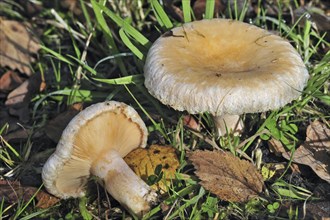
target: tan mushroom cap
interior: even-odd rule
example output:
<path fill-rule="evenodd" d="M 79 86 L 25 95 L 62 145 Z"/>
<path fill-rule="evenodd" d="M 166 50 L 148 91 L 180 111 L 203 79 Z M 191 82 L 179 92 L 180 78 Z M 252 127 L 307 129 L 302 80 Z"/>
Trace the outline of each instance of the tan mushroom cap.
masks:
<path fill-rule="evenodd" d="M 249 24 L 237 21 L 222 19 L 213 19 L 211 20 L 202 20 L 184 24 L 180 27 L 176 27 L 156 40 L 149 51 L 144 69 L 145 79 L 145 85 L 151 94 L 163 103 L 181 111 L 185 110 L 193 114 L 204 112 L 209 112 L 215 116 L 226 114 L 233 115 L 245 113 L 260 112 L 281 107 L 298 97 L 306 84 L 309 75 L 303 62 L 296 50 L 284 39 L 265 30 Z"/>
<path fill-rule="evenodd" d="M 43 182 L 49 192 L 61 198 L 76 197 L 84 196 L 85 185 L 93 169 L 93 164 L 99 163 L 99 159 L 104 157 L 109 150 L 116 151 L 122 158 L 137 147 L 145 147 L 147 139 L 147 130 L 144 123 L 136 111 L 131 107 L 123 103 L 112 101 L 92 105 L 81 112 L 71 121 L 63 132 L 62 136 L 54 153 L 48 160 L 44 166 L 42 173 Z"/>

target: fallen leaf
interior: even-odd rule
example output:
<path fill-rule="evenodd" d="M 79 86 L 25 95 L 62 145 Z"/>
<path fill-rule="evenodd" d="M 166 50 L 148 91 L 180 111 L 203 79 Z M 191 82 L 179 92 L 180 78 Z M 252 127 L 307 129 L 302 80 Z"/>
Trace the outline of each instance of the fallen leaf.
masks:
<path fill-rule="evenodd" d="M 323 155 L 329 158 L 329 159 L 325 161 L 321 162 L 320 160 L 316 159 L 316 155 L 310 150 L 301 145 L 301 146 L 296 149 L 292 157 L 290 152 L 286 152 L 281 155 L 288 160 L 292 159 L 293 162 L 306 165 L 312 168 L 315 173 L 322 179 L 330 183 L 330 169 L 329 164 L 330 166 L 330 160 L 329 156 L 325 155 Z"/>
<path fill-rule="evenodd" d="M 60 201 L 59 199 L 41 190 L 40 189 L 38 193 L 38 188 L 34 187 L 26 186 L 22 186 L 19 181 L 14 181 L 0 180 L 0 201 L 4 200 L 5 202 L 10 203 L 17 203 L 21 201 L 28 202 L 34 195 L 38 202 L 36 206 L 36 207 L 43 208 L 48 208 L 53 206 Z"/>
<path fill-rule="evenodd" d="M 75 115 L 77 115 L 82 109 L 82 104 L 80 103 L 75 103 L 75 104 L 69 107 L 68 110 L 65 111 L 57 116 L 53 119 L 49 121 L 47 125 L 45 127 L 45 132 L 48 137 L 52 140 L 57 143 L 59 140 L 61 136 L 63 131 L 67 125 Z"/>
<path fill-rule="evenodd" d="M 282 153 L 286 152 L 286 151 L 281 141 L 274 139 L 276 138 L 272 138 L 268 141 L 268 145 L 269 147 L 271 152 L 275 154 L 277 156 L 281 156 L 282 154 Z"/>
<path fill-rule="evenodd" d="M 312 201 L 307 203 L 305 208 L 307 213 L 311 218 L 316 219 L 329 220 L 330 218 L 330 201 Z M 305 219 L 307 219 L 306 217 Z"/>
<path fill-rule="evenodd" d="M 262 191 L 263 185 L 263 178 L 254 165 L 245 160 L 241 160 L 229 153 L 217 151 L 202 151 L 198 150 L 190 153 L 189 157 L 196 169 L 195 173 L 201 181 L 200 183 L 203 187 L 216 195 L 223 200 L 234 202 L 243 202 L 257 196 Z"/>
<path fill-rule="evenodd" d="M 322 179 L 330 183 L 330 158 L 329 154 L 330 150 L 330 129 L 324 124 L 318 121 L 314 121 L 307 127 L 306 134 L 306 141 L 294 151 L 292 158 L 293 162 L 306 165 L 312 168 L 315 173 Z M 285 152 L 281 155 L 289 161 L 291 157 L 291 152 Z"/>
<path fill-rule="evenodd" d="M 192 130 L 200 131 L 201 129 L 200 130 L 200 125 L 195 119 L 192 115 L 186 115 L 184 116 L 183 117 L 183 125 L 188 127 L 189 128 L 194 129 Z"/>
<path fill-rule="evenodd" d="M 317 7 L 299 7 L 293 11 L 293 15 L 296 21 L 299 21 L 299 25 L 304 26 L 306 21 L 307 20 L 312 21 L 312 24 L 320 31 L 330 31 L 330 17 L 326 16 L 324 13 L 324 11 Z"/>
<path fill-rule="evenodd" d="M 36 198 L 38 202 L 36 205 L 37 208 L 40 208 L 45 209 L 51 207 L 52 207 L 60 201 L 60 199 L 44 191 L 39 191 L 36 196 Z"/>
<path fill-rule="evenodd" d="M 272 179 L 276 176 L 279 176 L 280 171 L 282 173 L 283 170 L 285 170 L 285 165 L 281 163 L 264 163 L 261 169 L 261 173 L 263 177 L 264 180 L 268 180 Z"/>
<path fill-rule="evenodd" d="M 31 99 L 35 93 L 39 91 L 41 80 L 40 74 L 33 74 L 29 79 L 25 81 L 18 87 L 8 94 L 7 99 L 5 103 L 5 105 L 9 107 L 9 111 L 11 115 L 19 116 L 19 119 L 24 122 L 27 122 L 29 119 L 29 109 L 28 107 L 31 100 Z"/>
<path fill-rule="evenodd" d="M 31 55 L 37 52 L 40 48 L 39 42 L 36 39 L 27 28 L 28 27 L 17 21 L 10 20 L 6 20 L 0 16 L 0 66 L 8 66 L 12 69 L 17 69 L 21 72 L 27 74 L 29 77 L 32 73 L 30 67 L 30 63 L 34 62 L 35 58 Z"/>
<path fill-rule="evenodd" d="M 162 193 L 167 192 L 169 186 L 172 180 L 175 176 L 176 169 L 179 167 L 179 162 L 176 155 L 174 148 L 170 146 L 152 145 L 148 149 L 138 148 L 128 154 L 124 159 L 134 172 L 145 181 L 148 182 L 148 177 L 155 175 L 155 170 L 158 165 L 161 165 L 163 174 L 161 180 L 154 185 L 151 186 L 153 189 L 158 190 Z"/>
<path fill-rule="evenodd" d="M 20 85 L 24 82 L 24 79 L 17 74 L 16 72 L 9 70 L 1 76 L 0 81 L 0 93 L 6 93 L 11 91 Z"/>
<path fill-rule="evenodd" d="M 321 121 L 314 121 L 307 127 L 306 134 L 306 139 L 305 144 L 308 144 L 309 146 L 319 148 L 326 149 L 330 150 L 330 130 L 325 124 L 320 122 Z"/>

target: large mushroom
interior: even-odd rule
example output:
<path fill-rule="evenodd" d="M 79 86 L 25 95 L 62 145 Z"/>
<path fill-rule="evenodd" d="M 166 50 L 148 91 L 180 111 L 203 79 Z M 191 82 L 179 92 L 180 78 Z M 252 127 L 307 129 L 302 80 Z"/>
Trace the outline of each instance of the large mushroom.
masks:
<path fill-rule="evenodd" d="M 144 68 L 145 84 L 150 93 L 164 104 L 168 105 L 177 110 L 181 111 L 185 110 L 192 114 L 208 112 L 214 116 L 219 135 L 226 134 L 226 129 L 234 131 L 242 129 L 242 123 L 239 119 L 241 114 L 261 112 L 279 108 L 299 97 L 309 77 L 308 72 L 301 58 L 294 48 L 284 39 L 265 30 L 243 22 L 223 19 L 213 19 L 196 21 L 174 28 L 157 39 L 149 50 Z"/>
<path fill-rule="evenodd" d="M 104 186 L 111 195 L 129 211 L 137 216 L 141 216 L 148 211 L 157 200 L 157 195 L 151 188 L 130 169 L 122 158 L 134 149 L 140 147 L 145 148 L 147 139 L 147 130 L 145 124 L 133 108 L 123 103 L 112 101 L 107 101 L 90 106 L 73 118 L 63 132 L 60 140 L 55 151 L 44 165 L 42 172 L 42 179 L 47 190 L 54 195 L 61 198 L 78 197 L 83 196 L 85 192 L 85 186 L 90 175 L 95 175 L 104 181 Z"/>

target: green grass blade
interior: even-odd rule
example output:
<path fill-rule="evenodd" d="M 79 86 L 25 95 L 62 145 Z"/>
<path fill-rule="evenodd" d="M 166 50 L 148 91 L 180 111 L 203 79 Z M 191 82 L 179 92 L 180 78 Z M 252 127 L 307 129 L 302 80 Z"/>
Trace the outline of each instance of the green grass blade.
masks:
<path fill-rule="evenodd" d="M 184 18 L 184 22 L 187 23 L 187 22 L 191 22 L 191 11 L 190 2 L 192 1 L 188 0 L 183 0 L 182 2 L 182 6 Z"/>
<path fill-rule="evenodd" d="M 114 79 L 108 79 L 92 78 L 96 81 L 112 85 L 119 85 L 136 84 L 143 84 L 144 80 L 144 78 L 142 74 L 139 74 L 135 75 L 127 76 L 123 77 Z"/>
<path fill-rule="evenodd" d="M 41 45 L 40 45 L 42 49 L 46 51 L 48 53 L 52 55 L 57 58 L 57 59 L 62 61 L 70 65 L 73 65 L 73 63 L 62 55 L 52 50 L 45 46 Z"/>
<path fill-rule="evenodd" d="M 247 4 L 250 3 L 246 0 L 244 0 L 244 3 L 241 11 L 239 17 L 239 21 L 244 21 L 246 14 L 248 10 L 249 5 Z"/>
<path fill-rule="evenodd" d="M 173 27 L 173 25 L 163 8 L 158 1 L 159 0 L 151 0 L 150 2 L 154 12 L 158 21 L 161 26 L 165 26 L 168 30 L 169 29 Z"/>
<path fill-rule="evenodd" d="M 95 70 L 91 67 L 86 64 L 86 63 L 75 57 L 70 55 L 67 55 L 74 60 L 86 70 L 93 74 L 94 75 L 98 74 L 97 73 L 96 70 Z"/>
<path fill-rule="evenodd" d="M 83 0 L 80 0 L 80 5 L 84 15 L 85 20 L 86 18 L 86 23 L 89 31 L 91 31 L 93 29 L 93 25 L 92 25 L 90 16 L 85 5 L 86 3 L 87 5 L 87 2 Z"/>
<path fill-rule="evenodd" d="M 132 26 L 126 21 L 104 6 L 97 3 L 95 3 L 99 9 L 103 10 L 104 13 L 120 27 L 124 29 L 127 34 L 128 34 L 139 43 L 144 46 L 148 46 L 150 43 L 148 39 L 136 29 Z"/>
<path fill-rule="evenodd" d="M 84 220 L 92 220 L 93 218 L 91 214 L 89 212 L 86 207 L 87 205 L 87 197 L 81 197 L 79 200 L 79 210 L 81 215 Z"/>
<path fill-rule="evenodd" d="M 144 54 L 134 45 L 126 34 L 126 33 L 122 27 L 119 31 L 119 35 L 124 44 L 133 52 L 133 54 L 141 60 L 143 60 L 144 56 Z"/>
<path fill-rule="evenodd" d="M 205 19 L 212 19 L 214 16 L 215 0 L 207 0 L 206 2 L 205 15 Z"/>
<path fill-rule="evenodd" d="M 119 51 L 113 38 L 111 31 L 108 26 L 102 13 L 101 5 L 103 8 L 103 5 L 99 4 L 94 0 L 91 0 L 91 1 L 93 8 L 97 21 L 101 28 L 101 29 L 105 35 L 106 40 L 107 42 L 110 46 L 113 51 L 114 54 L 118 54 L 119 52 Z M 117 58 L 118 64 L 121 71 L 123 75 L 128 75 L 126 68 L 121 58 Z"/>

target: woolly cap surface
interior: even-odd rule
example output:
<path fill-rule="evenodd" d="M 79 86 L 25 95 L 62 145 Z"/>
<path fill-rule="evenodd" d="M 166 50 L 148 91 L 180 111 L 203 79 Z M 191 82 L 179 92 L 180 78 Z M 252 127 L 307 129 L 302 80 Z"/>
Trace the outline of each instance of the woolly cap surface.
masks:
<path fill-rule="evenodd" d="M 180 27 L 174 28 L 157 39 L 148 53 L 144 69 L 145 79 L 145 85 L 151 94 L 163 103 L 181 111 L 185 110 L 193 114 L 204 112 L 209 112 L 215 116 L 225 114 L 239 114 L 265 111 L 281 107 L 299 97 L 308 79 L 309 75 L 303 62 L 296 50 L 284 39 L 265 30 L 249 24 L 237 21 L 222 19 L 214 19 L 210 20 L 202 20 L 184 24 Z"/>

